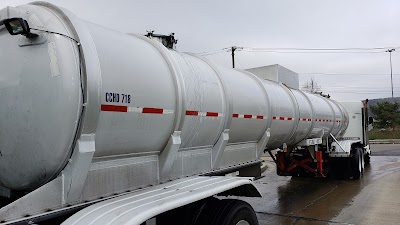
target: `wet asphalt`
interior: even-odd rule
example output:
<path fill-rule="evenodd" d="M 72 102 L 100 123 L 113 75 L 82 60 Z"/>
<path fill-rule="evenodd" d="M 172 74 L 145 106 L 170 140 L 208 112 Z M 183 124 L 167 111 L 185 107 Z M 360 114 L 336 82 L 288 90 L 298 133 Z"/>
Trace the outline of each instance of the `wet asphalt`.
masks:
<path fill-rule="evenodd" d="M 263 198 L 243 198 L 251 204 L 257 213 L 260 225 L 280 224 L 284 225 L 291 224 L 296 224 L 300 225 L 307 224 L 313 225 L 328 224 L 357 224 L 368 225 L 383 224 L 387 225 L 391 224 L 396 225 L 400 224 L 400 144 L 383 144 L 381 145 L 371 145 L 372 154 L 370 165 L 365 168 L 364 176 L 358 180 L 336 180 L 329 178 L 280 177 L 276 175 L 275 166 L 269 157 L 265 158 L 269 166 L 265 172 L 263 173 L 264 177 L 255 181 L 256 185 L 262 194 Z"/>

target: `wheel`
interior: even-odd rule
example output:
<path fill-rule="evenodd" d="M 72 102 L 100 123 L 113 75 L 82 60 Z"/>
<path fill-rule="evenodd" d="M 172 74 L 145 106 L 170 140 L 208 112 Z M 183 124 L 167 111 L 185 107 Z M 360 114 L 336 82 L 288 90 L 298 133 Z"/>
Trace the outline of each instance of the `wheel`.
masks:
<path fill-rule="evenodd" d="M 223 210 L 214 224 L 217 225 L 258 225 L 258 221 L 254 211 L 252 207 L 247 203 L 243 201 L 237 200 L 225 200 L 224 204 L 223 205 Z"/>
<path fill-rule="evenodd" d="M 364 160 L 365 164 L 370 164 L 370 156 L 368 153 L 364 155 Z"/>
<path fill-rule="evenodd" d="M 230 199 L 224 199 L 216 202 L 212 202 L 203 208 L 202 212 L 197 219 L 194 225 L 258 225 L 258 221 L 255 213 L 253 209 L 249 204 L 245 202 L 240 200 Z"/>
<path fill-rule="evenodd" d="M 215 198 L 209 198 L 200 201 L 189 204 L 163 213 L 157 216 L 157 225 L 167 225 L 171 224 L 178 225 L 198 225 L 202 224 L 206 225 L 210 224 L 208 217 L 204 216 L 212 212 L 213 208 L 220 201 Z M 199 223 L 200 219 L 202 221 Z"/>
<path fill-rule="evenodd" d="M 360 155 L 361 169 L 361 174 L 364 174 L 364 163 L 365 165 L 364 158 L 364 153 L 362 148 L 359 148 L 358 150 Z"/>
<path fill-rule="evenodd" d="M 357 147 L 354 151 L 353 156 L 351 160 L 351 165 L 352 171 L 351 169 L 353 179 L 360 179 L 360 178 L 362 174 L 362 162 L 360 152 L 358 148 Z"/>

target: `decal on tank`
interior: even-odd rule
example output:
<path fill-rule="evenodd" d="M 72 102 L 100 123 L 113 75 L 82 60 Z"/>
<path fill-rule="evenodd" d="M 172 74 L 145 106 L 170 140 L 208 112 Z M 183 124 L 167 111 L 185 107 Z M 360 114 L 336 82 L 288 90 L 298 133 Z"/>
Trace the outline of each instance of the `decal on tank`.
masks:
<path fill-rule="evenodd" d="M 131 96 L 130 94 L 116 93 L 110 92 L 106 92 L 105 95 L 105 102 L 122 103 L 131 103 Z"/>

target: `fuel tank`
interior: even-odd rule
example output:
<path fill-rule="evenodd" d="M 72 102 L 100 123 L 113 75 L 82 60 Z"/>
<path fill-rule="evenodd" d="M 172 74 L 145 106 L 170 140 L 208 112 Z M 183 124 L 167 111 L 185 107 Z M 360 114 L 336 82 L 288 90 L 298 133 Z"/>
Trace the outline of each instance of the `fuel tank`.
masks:
<path fill-rule="evenodd" d="M 11 36 L 4 26 L 0 26 L 0 175 L 0 185 L 12 190 L 31 191 L 57 177 L 69 161 L 77 141 L 82 133 L 95 134 L 95 149 L 94 158 L 98 160 L 113 157 L 160 156 L 172 133 L 179 131 L 182 142 L 178 150 L 206 150 L 204 161 L 209 171 L 215 169 L 211 163 L 216 157 L 211 153 L 225 132 L 230 135 L 218 169 L 258 159 L 261 155 L 255 153 L 256 146 L 269 128 L 271 135 L 266 147 L 271 149 L 280 147 L 284 144 L 295 145 L 306 138 L 325 137 L 331 134 L 340 136 L 347 127 L 347 112 L 335 101 L 289 88 L 279 83 L 260 79 L 249 72 L 219 67 L 201 57 L 165 48 L 162 44 L 141 35 L 124 34 L 80 19 L 69 11 L 47 3 L 39 2 L 12 8 L 0 10 L 0 20 L 17 17 L 25 19 L 38 37 L 30 38 L 21 35 Z M 190 166 L 193 170 L 187 174 L 182 170 L 181 174 L 188 175 L 208 172 L 203 169 L 197 171 L 195 166 Z M 195 161 L 187 163 L 195 165 Z"/>

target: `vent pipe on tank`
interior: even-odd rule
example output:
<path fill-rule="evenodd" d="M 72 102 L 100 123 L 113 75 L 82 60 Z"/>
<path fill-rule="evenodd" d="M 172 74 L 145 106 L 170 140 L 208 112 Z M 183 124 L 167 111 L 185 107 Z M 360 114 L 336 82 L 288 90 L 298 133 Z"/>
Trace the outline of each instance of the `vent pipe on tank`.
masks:
<path fill-rule="evenodd" d="M 166 47 L 170 49 L 176 49 L 176 45 L 178 40 L 174 38 L 175 33 L 172 33 L 168 35 L 156 34 L 154 34 L 154 30 L 150 31 L 147 31 L 147 33 L 145 36 L 149 38 L 160 42 Z"/>

